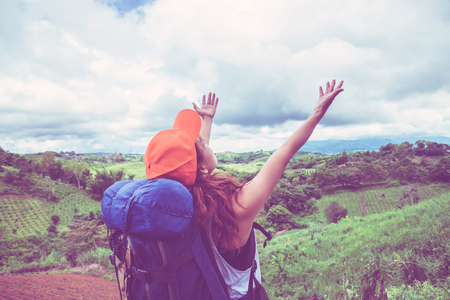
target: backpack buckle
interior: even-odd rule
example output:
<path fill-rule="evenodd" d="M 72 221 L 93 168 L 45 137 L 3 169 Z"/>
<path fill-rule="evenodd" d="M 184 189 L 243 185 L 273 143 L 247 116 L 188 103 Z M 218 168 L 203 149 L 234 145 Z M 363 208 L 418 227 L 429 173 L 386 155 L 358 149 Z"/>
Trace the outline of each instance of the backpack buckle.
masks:
<path fill-rule="evenodd" d="M 117 266 L 115 264 L 115 256 L 113 252 L 111 255 L 110 253 L 109 260 L 110 258 L 110 262 L 113 266 Z"/>
<path fill-rule="evenodd" d="M 138 269 L 137 268 L 133 266 L 131 269 L 131 275 L 136 278 L 145 283 L 151 282 L 148 276 L 148 272 L 144 270 Z"/>
<path fill-rule="evenodd" d="M 252 261 L 252 263 L 251 272 L 254 273 L 256 272 L 257 268 L 257 263 L 255 259 Z"/>

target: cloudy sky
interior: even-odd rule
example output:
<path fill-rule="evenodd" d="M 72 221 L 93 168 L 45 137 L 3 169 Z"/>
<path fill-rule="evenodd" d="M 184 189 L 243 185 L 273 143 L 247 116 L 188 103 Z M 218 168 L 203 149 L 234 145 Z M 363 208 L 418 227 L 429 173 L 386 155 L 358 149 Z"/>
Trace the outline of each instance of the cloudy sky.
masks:
<path fill-rule="evenodd" d="M 344 81 L 344 89 L 312 136 L 313 140 L 420 135 L 450 135 L 450 2 L 446 0 L 339 0 L 269 0 L 131 0 L 0 0 L 0 146 L 11 151 L 24 153 L 51 150 L 57 151 L 142 153 L 151 137 L 160 130 L 169 129 L 178 110 L 192 107 L 192 102 L 200 103 L 203 94 L 215 92 L 220 100 L 213 130 L 211 145 L 215 151 L 247 151 L 275 149 L 312 111 L 318 96 L 319 86 L 334 78 Z"/>

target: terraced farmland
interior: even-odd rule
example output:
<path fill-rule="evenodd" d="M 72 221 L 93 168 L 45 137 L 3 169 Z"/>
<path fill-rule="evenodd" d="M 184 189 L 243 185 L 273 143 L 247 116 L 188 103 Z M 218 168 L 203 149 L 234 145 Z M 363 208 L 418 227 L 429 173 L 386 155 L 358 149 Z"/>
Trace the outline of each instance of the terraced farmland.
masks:
<path fill-rule="evenodd" d="M 367 214 L 381 213 L 396 207 L 396 202 L 399 198 L 402 191 L 409 191 L 414 185 L 408 185 L 408 186 L 384 188 L 380 188 L 364 191 L 365 205 L 365 210 Z M 348 216 L 361 216 L 359 200 L 361 199 L 362 191 L 353 192 L 347 191 L 324 196 L 319 200 L 317 202 L 317 206 L 322 217 L 324 209 L 328 206 L 331 201 L 337 201 L 340 205 L 348 210 Z M 421 201 L 439 196 L 450 191 L 450 184 L 440 183 L 442 184 L 433 184 L 426 186 L 417 186 L 417 193 Z M 383 192 L 385 195 L 384 201 L 380 196 Z"/>
<path fill-rule="evenodd" d="M 33 198 L 11 196 L 0 198 L 0 218 L 2 224 L 6 224 L 13 233 L 16 232 L 17 235 L 22 236 L 34 233 L 35 231 L 40 232 L 44 232 L 50 223 L 50 216 L 45 212 L 45 208 L 41 200 Z"/>
<path fill-rule="evenodd" d="M 78 194 L 72 194 L 68 195 L 59 201 L 59 203 L 54 203 L 39 199 L 25 196 L 4 196 L 0 198 L 0 222 L 7 225 L 12 232 L 19 236 L 23 236 L 37 232 L 44 232 L 51 223 L 51 216 L 56 215 L 60 216 L 60 225 L 69 225 L 74 215 L 77 214 L 89 213 L 91 211 L 96 212 L 100 210 L 100 203 L 95 201 L 80 193 Z"/>
<path fill-rule="evenodd" d="M 52 215 L 56 215 L 60 216 L 60 224 L 66 226 L 70 224 L 72 220 L 74 215 L 79 214 L 85 214 L 91 211 L 96 212 L 100 210 L 101 208 L 100 202 L 97 202 L 86 196 L 81 193 L 75 193 L 67 196 L 59 201 L 59 203 L 43 202 L 43 205 L 45 209 L 45 213 L 49 216 L 49 220 Z"/>

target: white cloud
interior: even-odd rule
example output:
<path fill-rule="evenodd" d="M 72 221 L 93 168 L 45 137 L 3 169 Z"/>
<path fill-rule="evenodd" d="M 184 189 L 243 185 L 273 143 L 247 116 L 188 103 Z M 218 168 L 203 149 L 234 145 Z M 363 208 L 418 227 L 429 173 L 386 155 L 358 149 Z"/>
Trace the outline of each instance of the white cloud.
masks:
<path fill-rule="evenodd" d="M 0 147 L 21 147 L 25 153 L 34 145 L 39 148 L 86 151 L 101 149 L 123 152 L 143 152 L 148 141 L 158 130 L 169 128 L 177 110 L 191 107 L 191 102 L 200 103 L 202 95 L 212 91 L 220 98 L 212 142 L 216 149 L 246 151 L 275 148 L 313 110 L 318 94 L 318 86 L 333 78 L 345 80 L 344 93 L 336 100 L 312 139 L 419 134 L 447 135 L 450 130 L 448 101 L 450 97 L 448 83 L 450 76 L 446 69 L 450 62 L 450 19 L 445 13 L 450 7 L 447 1 L 368 1 L 346 0 L 338 2 L 326 0 L 310 1 L 258 1 L 156 0 L 121 15 L 113 6 L 122 3 L 118 1 L 79 0 L 74 2 L 52 0 L 24 1 L 3 1 L 0 13 L 0 102 Z"/>

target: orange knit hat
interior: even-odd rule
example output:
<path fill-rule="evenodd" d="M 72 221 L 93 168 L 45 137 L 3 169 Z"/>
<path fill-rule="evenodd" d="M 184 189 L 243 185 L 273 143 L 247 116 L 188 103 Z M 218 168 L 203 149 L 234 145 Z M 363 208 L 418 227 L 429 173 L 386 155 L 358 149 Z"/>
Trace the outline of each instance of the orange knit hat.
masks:
<path fill-rule="evenodd" d="M 188 187 L 195 183 L 197 168 L 197 157 L 195 147 L 195 143 L 198 137 L 201 126 L 201 119 L 197 112 L 190 109 L 186 109 L 179 112 L 174 122 L 172 129 L 161 131 L 152 138 L 147 147 L 144 157 L 144 161 L 146 168 L 146 177 L 149 179 L 157 179 L 162 178 L 171 179 L 179 182 Z"/>

